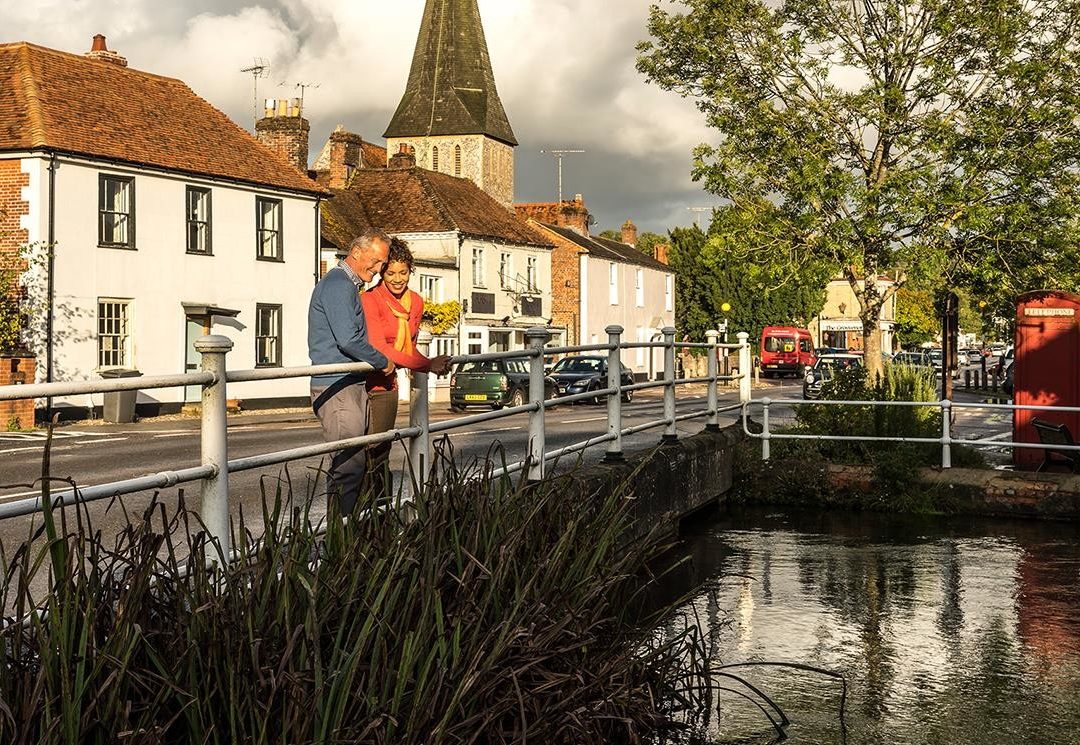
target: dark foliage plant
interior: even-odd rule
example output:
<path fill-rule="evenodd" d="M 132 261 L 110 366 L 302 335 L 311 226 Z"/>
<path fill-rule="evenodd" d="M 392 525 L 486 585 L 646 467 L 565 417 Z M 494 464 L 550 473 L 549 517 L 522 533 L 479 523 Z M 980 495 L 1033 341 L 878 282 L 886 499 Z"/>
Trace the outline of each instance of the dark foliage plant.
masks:
<path fill-rule="evenodd" d="M 234 561 L 225 561 L 190 509 L 158 498 L 108 543 L 83 509 L 45 509 L 41 536 L 0 551 L 0 597 L 6 617 L 0 636 L 0 743 L 424 743 L 627 743 L 692 722 L 710 686 L 696 628 L 666 639 L 654 633 L 672 606 L 651 610 L 641 599 L 657 579 L 648 569 L 664 547 L 655 537 L 631 539 L 627 506 L 632 496 L 629 485 L 599 493 L 570 475 L 531 485 L 456 466 L 448 459 L 408 512 L 381 509 L 370 500 L 363 518 L 312 524 L 309 495 L 295 500 L 283 489 L 265 498 L 259 533 L 240 515 L 233 528 Z M 47 575 L 48 592 L 34 592 Z"/>

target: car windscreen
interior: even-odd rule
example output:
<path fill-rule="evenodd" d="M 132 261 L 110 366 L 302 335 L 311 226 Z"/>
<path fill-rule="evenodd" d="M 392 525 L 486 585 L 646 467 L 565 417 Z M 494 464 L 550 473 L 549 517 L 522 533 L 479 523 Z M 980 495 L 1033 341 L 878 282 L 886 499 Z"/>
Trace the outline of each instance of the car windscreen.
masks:
<path fill-rule="evenodd" d="M 509 359 L 505 361 L 507 372 L 517 374 L 526 374 L 529 372 L 528 367 L 528 361 L 521 359 Z"/>
<path fill-rule="evenodd" d="M 791 337 L 767 336 L 764 343 L 764 350 L 770 352 L 795 352 L 795 339 Z"/>
<path fill-rule="evenodd" d="M 563 359 L 556 364 L 552 372 L 556 374 L 561 373 L 583 374 L 588 373 L 596 373 L 600 372 L 603 366 L 603 360 L 596 358 L 571 357 Z"/>
<path fill-rule="evenodd" d="M 487 374 L 494 373 L 500 373 L 499 363 L 495 361 L 483 361 L 479 362 L 464 362 L 458 372 L 462 373 Z"/>

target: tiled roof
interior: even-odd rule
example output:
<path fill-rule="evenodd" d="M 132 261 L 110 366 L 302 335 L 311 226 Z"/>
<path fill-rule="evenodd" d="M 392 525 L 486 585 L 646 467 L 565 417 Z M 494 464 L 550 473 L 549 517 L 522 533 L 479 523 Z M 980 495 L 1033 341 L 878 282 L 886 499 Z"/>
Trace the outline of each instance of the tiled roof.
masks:
<path fill-rule="evenodd" d="M 323 244 L 341 248 L 367 227 L 378 227 L 392 234 L 444 232 L 458 232 L 466 236 L 515 244 L 551 248 L 551 242 L 504 207 L 470 180 L 414 167 L 402 169 L 361 169 L 354 172 L 348 188 L 333 192 L 333 198 L 323 203 Z"/>
<path fill-rule="evenodd" d="M 361 139 L 360 146 L 360 162 L 358 167 L 367 168 L 386 168 L 388 156 L 386 147 L 371 143 Z M 319 172 L 330 171 L 330 157 L 332 140 L 328 138 L 321 149 L 312 166 L 312 170 Z M 335 132 L 345 132 L 343 125 L 338 125 Z"/>
<path fill-rule="evenodd" d="M 576 244 L 586 252 L 601 259 L 640 266 L 668 273 L 674 273 L 673 269 L 668 265 L 628 245 L 598 237 L 587 237 L 571 229 L 543 223 L 542 228 Z"/>
<path fill-rule="evenodd" d="M 405 92 L 384 136 L 388 138 L 443 135 L 483 134 L 511 145 L 518 145 L 497 92 L 477 0 L 427 0 L 424 11 Z"/>
<path fill-rule="evenodd" d="M 135 70 L 112 63 L 20 42 L 0 45 L 0 151 L 42 149 L 100 158 L 302 192 L 319 193 L 323 191 L 318 185 L 287 164 L 181 81 Z"/>

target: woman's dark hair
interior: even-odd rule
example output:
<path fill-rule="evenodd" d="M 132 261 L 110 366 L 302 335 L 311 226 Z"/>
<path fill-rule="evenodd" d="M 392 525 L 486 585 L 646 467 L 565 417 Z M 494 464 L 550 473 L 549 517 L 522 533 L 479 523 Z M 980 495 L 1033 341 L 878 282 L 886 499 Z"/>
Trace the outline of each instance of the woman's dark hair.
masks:
<path fill-rule="evenodd" d="M 408 246 L 407 242 L 394 236 L 390 241 L 387 261 L 387 265 L 393 262 L 402 262 L 406 264 L 410 272 L 413 270 L 413 266 L 414 258 Z"/>

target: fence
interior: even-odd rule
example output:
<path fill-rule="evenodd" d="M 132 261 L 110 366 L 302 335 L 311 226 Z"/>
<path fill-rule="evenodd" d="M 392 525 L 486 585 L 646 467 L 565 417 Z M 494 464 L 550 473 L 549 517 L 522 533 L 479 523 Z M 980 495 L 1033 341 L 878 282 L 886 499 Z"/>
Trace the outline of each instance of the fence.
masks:
<path fill-rule="evenodd" d="M 453 363 L 527 358 L 529 365 L 529 401 L 524 404 L 431 424 L 427 373 L 413 373 L 408 426 L 381 433 L 230 460 L 227 435 L 227 387 L 230 383 L 279 380 L 323 374 L 368 372 L 372 368 L 364 363 L 230 371 L 225 362 L 233 342 L 223 336 L 206 336 L 194 342 L 201 359 L 201 372 L 174 375 L 22 385 L 0 387 L 0 401 L 137 390 L 148 390 L 201 385 L 201 463 L 196 467 L 158 473 L 96 486 L 50 493 L 53 505 L 68 505 L 194 482 L 201 482 L 201 517 L 210 535 L 218 539 L 226 556 L 229 551 L 229 474 L 262 468 L 345 449 L 407 439 L 409 470 L 418 483 L 426 482 L 431 468 L 431 437 L 482 422 L 523 414 L 530 416 L 525 459 L 498 470 L 501 474 L 526 470 L 529 480 L 543 479 L 549 461 L 605 443 L 605 460 L 616 461 L 623 457 L 623 437 L 663 426 L 663 441 L 676 440 L 678 422 L 706 418 L 708 427 L 717 428 L 720 413 L 741 409 L 750 401 L 750 350 L 747 333 L 738 333 L 738 344 L 720 344 L 718 331 L 709 331 L 705 343 L 676 343 L 674 327 L 664 328 L 662 341 L 623 343 L 621 326 L 607 326 L 608 343 L 558 348 L 546 347 L 551 334 L 542 326 L 526 330 L 527 348 L 523 350 L 453 357 Z M 546 448 L 544 413 L 553 406 L 594 398 L 607 399 L 607 433 L 553 451 Z M 606 388 L 545 400 L 545 357 L 588 352 L 608 354 Z M 663 379 L 627 385 L 621 385 L 621 351 L 641 348 L 664 349 Z M 622 393 L 663 387 L 663 418 L 630 427 L 623 426 Z M 677 379 L 675 361 L 677 349 L 704 349 L 709 360 L 707 376 Z M 698 383 L 709 386 L 705 410 L 680 415 L 676 414 L 676 386 Z M 33 513 L 42 510 L 42 496 L 0 504 L 0 519 Z M 739 381 L 739 403 L 720 408 L 718 390 L 720 381 Z M 718 359 L 720 350 L 739 350 L 738 374 L 720 375 Z M 417 346 L 426 354 L 431 337 L 423 332 Z"/>
<path fill-rule="evenodd" d="M 952 414 L 959 410 L 1021 410 L 1072 413 L 1080 412 L 1079 407 L 1023 405 L 951 401 L 947 399 L 933 402 L 776 399 L 766 397 L 756 401 L 748 401 L 742 420 L 745 435 L 761 440 L 762 460 L 768 461 L 771 456 L 771 441 L 781 439 L 862 442 L 887 442 L 937 444 L 941 445 L 941 468 L 952 468 L 952 445 L 979 447 L 1024 448 L 1057 451 L 1080 451 L 1080 445 L 956 438 L 952 436 Z M 784 406 L 841 406 L 924 407 L 941 409 L 942 429 L 940 437 L 862 436 L 828 435 L 808 433 L 776 432 L 771 429 L 770 413 L 775 407 Z M 749 415 L 755 406 L 760 406 L 762 432 L 751 432 L 749 425 Z"/>

